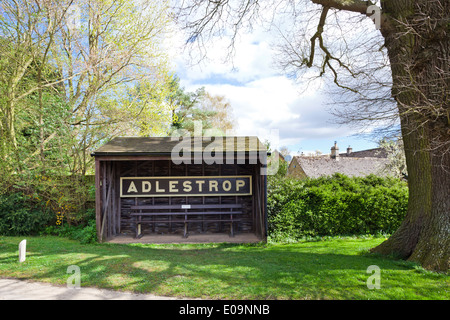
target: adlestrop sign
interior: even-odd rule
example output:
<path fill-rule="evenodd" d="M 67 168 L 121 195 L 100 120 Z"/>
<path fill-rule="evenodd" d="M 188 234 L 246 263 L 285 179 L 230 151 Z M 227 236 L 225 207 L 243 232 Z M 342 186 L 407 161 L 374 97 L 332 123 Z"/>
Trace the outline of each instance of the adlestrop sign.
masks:
<path fill-rule="evenodd" d="M 120 197 L 173 197 L 196 196 L 237 196 L 252 195 L 252 176 L 199 176 L 184 176 L 180 177 L 120 177 Z"/>

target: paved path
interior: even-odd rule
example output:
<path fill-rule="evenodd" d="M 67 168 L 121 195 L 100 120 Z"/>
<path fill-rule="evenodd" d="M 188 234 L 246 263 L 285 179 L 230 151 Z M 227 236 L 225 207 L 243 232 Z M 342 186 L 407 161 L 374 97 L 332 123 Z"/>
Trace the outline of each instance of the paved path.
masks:
<path fill-rule="evenodd" d="M 0 279 L 0 300 L 174 300 L 177 298 L 157 296 L 150 294 L 137 294 L 92 288 L 71 289 L 64 286 L 56 286 L 44 283 L 32 282 L 14 279 Z"/>

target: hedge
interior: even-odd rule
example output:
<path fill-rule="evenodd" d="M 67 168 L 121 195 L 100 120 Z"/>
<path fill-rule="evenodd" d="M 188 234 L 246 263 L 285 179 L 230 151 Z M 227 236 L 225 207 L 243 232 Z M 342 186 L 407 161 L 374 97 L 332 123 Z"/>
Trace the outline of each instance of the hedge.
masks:
<path fill-rule="evenodd" d="M 0 194 L 0 235 L 14 236 L 31 235 L 36 235 L 45 227 L 54 220 L 54 216 L 52 212 L 46 208 L 37 201 L 32 200 L 21 192 L 13 192 L 15 193 Z"/>
<path fill-rule="evenodd" d="M 363 178 L 359 177 L 350 178 L 341 174 L 336 174 L 330 177 L 323 177 L 315 179 L 299 180 L 285 178 L 269 180 L 268 193 L 268 222 L 269 236 L 274 240 L 290 239 L 297 240 L 305 237 L 388 233 L 392 233 L 398 228 L 406 213 L 408 197 L 407 183 L 394 178 L 383 178 L 372 175 Z"/>
<path fill-rule="evenodd" d="M 95 188 L 89 185 L 62 183 L 58 184 L 54 183 L 53 193 L 48 192 L 44 192 L 38 188 L 33 189 L 16 186 L 6 192 L 0 193 L 0 235 L 13 236 L 21 236 L 46 234 L 62 236 L 78 240 L 83 243 L 96 242 L 95 209 L 91 208 L 93 203 L 89 202 L 90 199 L 95 200 Z M 84 198 L 83 194 L 88 194 Z"/>

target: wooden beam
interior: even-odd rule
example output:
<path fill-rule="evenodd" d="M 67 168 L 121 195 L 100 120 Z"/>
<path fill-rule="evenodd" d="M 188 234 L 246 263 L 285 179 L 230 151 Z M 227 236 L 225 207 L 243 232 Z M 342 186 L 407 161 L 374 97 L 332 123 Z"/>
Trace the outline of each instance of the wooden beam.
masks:
<path fill-rule="evenodd" d="M 101 188 L 100 183 L 101 165 L 100 161 L 96 159 L 95 164 L 95 191 L 96 203 L 95 201 L 96 207 L 95 205 L 96 211 L 96 220 L 97 240 L 100 242 L 102 242 L 100 231 L 101 229 Z"/>
<path fill-rule="evenodd" d="M 169 155 L 165 156 L 161 156 L 141 155 L 143 156 L 135 155 L 122 155 L 124 156 L 116 155 L 98 155 L 94 159 L 102 161 L 137 161 L 166 160 L 172 160 L 172 157 Z M 209 160 L 213 161 L 218 159 L 215 157 L 210 157 L 203 154 L 203 160 Z M 249 155 L 247 154 L 246 155 L 242 155 L 238 156 L 243 158 L 241 159 L 249 159 Z M 226 161 L 225 155 L 223 158 L 223 165 Z M 257 158 L 259 164 L 261 161 L 260 156 Z M 239 164 L 237 157 L 234 164 Z M 194 158 L 191 159 L 191 164 L 193 164 Z"/>
<path fill-rule="evenodd" d="M 111 220 L 109 215 L 110 211 L 110 207 L 112 186 L 111 180 L 107 189 L 106 191 L 106 188 L 108 177 L 111 178 L 111 172 L 109 171 L 107 166 L 105 166 L 105 177 L 103 178 L 104 184 L 103 188 L 104 190 L 105 202 L 103 206 L 103 213 L 101 231 L 101 233 L 102 239 L 106 231 L 106 237 L 104 238 L 108 238 L 110 235 Z"/>
<path fill-rule="evenodd" d="M 268 221 L 267 202 L 267 175 L 264 175 L 264 185 L 263 189 L 264 199 L 264 233 L 263 237 L 264 241 L 267 241 L 268 231 Z"/>
<path fill-rule="evenodd" d="M 95 158 L 99 160 L 100 161 L 139 161 L 158 160 L 171 160 L 171 156 L 96 156 Z"/>

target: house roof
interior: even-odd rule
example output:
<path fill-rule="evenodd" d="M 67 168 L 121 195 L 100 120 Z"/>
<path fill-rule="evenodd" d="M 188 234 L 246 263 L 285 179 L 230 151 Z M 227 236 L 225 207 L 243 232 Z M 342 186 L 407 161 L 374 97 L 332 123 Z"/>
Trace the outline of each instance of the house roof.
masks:
<path fill-rule="evenodd" d="M 338 160 L 330 158 L 329 156 L 309 157 L 296 156 L 294 159 L 299 164 L 308 177 L 315 178 L 322 176 L 329 176 L 335 173 L 340 173 L 349 176 L 365 176 L 371 174 L 381 175 L 383 176 L 388 174 L 384 171 L 389 159 L 368 157 L 364 158 L 346 157 L 339 157 Z"/>
<path fill-rule="evenodd" d="M 170 155 L 176 146 L 181 142 L 185 144 L 186 148 L 190 145 L 192 152 L 202 151 L 208 150 L 218 152 L 263 152 L 267 150 L 266 146 L 260 142 L 257 136 L 235 137 L 191 137 L 187 138 L 157 137 L 116 137 L 92 153 L 91 156 L 122 155 Z"/>
<path fill-rule="evenodd" d="M 374 149 L 370 149 L 358 151 L 347 153 L 340 153 L 339 156 L 342 157 L 350 157 L 363 158 L 367 157 L 378 158 L 387 158 L 387 153 L 386 149 L 382 148 L 372 148 Z"/>

